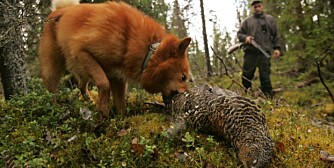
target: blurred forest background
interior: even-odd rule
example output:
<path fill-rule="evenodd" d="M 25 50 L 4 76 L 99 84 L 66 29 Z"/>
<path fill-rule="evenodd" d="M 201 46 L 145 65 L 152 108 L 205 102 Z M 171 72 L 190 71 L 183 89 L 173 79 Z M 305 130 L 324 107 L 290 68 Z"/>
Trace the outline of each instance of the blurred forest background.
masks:
<path fill-rule="evenodd" d="M 289 73 L 294 76 L 306 75 L 310 79 L 316 75 L 315 57 L 319 60 L 320 65 L 323 69 L 325 77 L 331 76 L 334 70 L 334 55 L 327 52 L 328 56 L 320 55 L 324 50 L 330 49 L 333 39 L 333 8 L 334 2 L 331 0 L 321 0 L 317 1 L 309 0 L 296 0 L 287 2 L 283 0 L 274 1 L 266 0 L 264 2 L 268 13 L 276 17 L 282 37 L 282 45 L 286 58 L 284 59 L 286 67 L 284 73 Z M 17 89 L 26 91 L 25 84 L 30 77 L 38 77 L 38 66 L 37 49 L 39 37 L 42 27 L 50 10 L 50 1 L 33 1 L 16 0 L 1 2 L 0 7 L 3 12 L 1 15 L 1 52 L 0 59 L 2 83 L 4 87 L 5 95 L 13 95 Z M 232 69 L 236 64 L 226 65 L 224 68 L 223 61 L 230 62 L 242 61 L 242 53 L 231 56 L 227 54 L 226 49 L 237 41 L 231 32 L 222 31 L 217 16 L 212 13 L 212 16 L 207 16 L 201 15 L 203 32 L 201 39 L 194 39 L 189 50 L 189 58 L 191 62 L 192 73 L 195 78 L 204 78 L 212 76 L 220 76 L 226 74 L 225 68 Z M 174 1 L 168 5 L 164 0 L 129 0 L 128 3 L 135 6 L 164 25 L 167 30 L 176 34 L 180 37 L 189 36 L 189 27 L 194 25 L 189 20 L 194 14 L 192 3 L 193 0 L 186 0 Z M 244 0 L 235 0 L 238 24 L 236 26 L 237 29 L 242 20 L 251 13 L 250 9 L 249 2 Z M 99 3 L 105 0 L 82 0 L 82 3 Z M 209 39 L 212 46 L 208 46 L 208 42 L 207 31 L 213 31 L 213 37 Z M 206 24 L 211 21 L 214 25 L 212 30 L 206 30 Z M 201 5 L 205 7 L 205 1 L 201 1 Z M 220 21 L 225 19 L 219 18 Z M 321 56 L 325 58 L 318 58 Z"/>
<path fill-rule="evenodd" d="M 151 114 L 124 119 L 120 124 L 112 120 L 105 134 L 118 135 L 119 131 L 126 129 L 127 133 L 119 137 L 128 139 L 118 140 L 111 142 L 114 146 L 116 141 L 120 147 L 106 152 L 118 151 L 114 162 L 97 149 L 105 148 L 100 134 L 92 137 L 82 132 L 94 132 L 85 121 L 77 120 L 70 117 L 71 121 L 48 118 L 43 118 L 41 124 L 33 115 L 41 116 L 41 113 L 51 113 L 58 116 L 70 109 L 77 112 L 81 110 L 82 102 L 73 102 L 77 94 L 67 90 L 63 90 L 64 102 L 61 108 L 48 104 L 50 97 L 42 87 L 39 77 L 38 46 L 43 23 L 50 12 L 50 1 L 12 0 L 2 0 L 0 4 L 1 13 L 0 18 L 0 72 L 1 82 L 0 87 L 1 145 L 0 150 L 3 164 L 8 165 L 13 163 L 29 167 L 62 164 L 71 166 L 94 165 L 98 167 L 122 167 L 149 164 L 152 168 L 156 164 L 163 166 L 162 162 L 178 166 L 181 162 L 171 163 L 170 156 L 156 160 L 154 147 L 160 145 L 160 150 L 171 153 L 178 153 L 177 147 L 165 146 L 162 149 L 161 145 L 172 145 L 158 137 L 159 131 L 153 131 L 153 135 L 143 136 L 145 145 L 151 148 L 144 157 L 130 157 L 126 152 L 130 145 L 120 145 L 124 141 L 132 138 L 140 133 L 134 131 L 130 134 L 128 129 L 136 126 L 129 124 L 136 121 L 156 123 L 160 129 L 168 126 L 164 116 Z M 295 164 L 304 167 L 328 167 L 333 166 L 333 160 L 327 161 L 319 161 L 319 151 L 325 150 L 333 155 L 334 101 L 333 97 L 334 85 L 334 0 L 264 0 L 266 12 L 276 18 L 282 38 L 282 44 L 284 56 L 277 60 L 272 60 L 272 82 L 276 93 L 274 101 L 262 99 L 260 102 L 267 115 L 271 133 L 278 145 L 278 156 L 274 162 L 274 167 L 289 167 Z M 227 48 L 238 42 L 233 33 L 225 31 L 220 26 L 216 16 L 212 12 L 210 17 L 204 15 L 203 11 L 197 11 L 201 17 L 203 29 L 201 39 L 194 38 L 188 51 L 193 81 L 199 82 L 203 81 L 238 92 L 243 89 L 239 86 L 241 75 L 242 51 L 238 51 L 232 54 L 227 54 Z M 194 16 L 193 0 L 174 0 L 170 3 L 160 0 L 124 0 L 158 21 L 169 31 L 181 37 L 189 36 L 191 23 L 190 18 Z M 233 167 L 240 166 L 233 155 L 223 156 L 228 157 L 227 161 L 207 158 L 212 154 L 214 158 L 222 155 L 212 153 L 217 146 L 213 143 L 210 149 L 205 147 L 206 155 L 200 151 L 188 149 L 188 153 L 195 152 L 192 156 L 194 160 L 193 166 L 202 167 L 210 165 L 216 167 Z M 237 28 L 243 19 L 251 13 L 250 1 L 244 0 L 235 0 L 237 15 Z M 129 106 L 129 111 L 136 111 L 135 115 L 141 111 L 147 111 L 147 107 L 138 104 L 148 99 L 137 101 L 144 93 L 134 85 L 129 97 L 135 93 L 137 102 Z M 44 137 L 37 138 L 36 131 L 43 135 L 46 131 L 48 136 L 57 137 L 60 142 L 52 142 L 53 149 L 47 150 L 42 141 L 49 141 Z M 61 142 L 74 132 L 80 134 L 79 139 L 85 139 L 75 145 Z M 207 143 L 207 137 L 199 136 L 198 147 Z M 81 3 L 100 3 L 106 0 L 82 0 Z M 42 123 L 57 122 L 52 128 L 45 128 Z M 205 25 L 210 22 L 214 24 L 213 30 L 207 30 Z M 82 161 L 75 153 L 82 157 L 88 157 L 90 161 Z M 101 146 L 89 146 L 94 142 L 100 142 Z M 313 132 L 308 130 L 315 127 L 322 129 Z M 213 31 L 213 36 L 208 38 L 207 31 Z M 199 0 L 202 10 L 206 2 Z M 66 152 L 62 153 L 55 149 L 60 147 Z M 74 127 L 74 123 L 78 124 L 81 131 Z M 303 135 L 301 130 L 312 135 Z M 244 95 L 256 99 L 255 95 Z M 197 137 L 197 133 L 191 133 L 192 137 Z M 310 140 L 305 137 L 319 138 Z M 122 158 L 119 163 L 116 157 Z M 74 152 L 65 151 L 70 148 Z M 228 154 L 228 150 L 220 149 Z M 65 122 L 69 128 L 64 128 Z M 324 139 L 320 141 L 319 134 Z M 58 137 L 61 133 L 65 137 Z M 258 84 L 256 78 L 253 82 Z M 305 146 L 309 147 L 306 152 Z M 180 140 L 185 143 L 189 142 Z M 94 154 L 90 153 L 95 150 Z"/>

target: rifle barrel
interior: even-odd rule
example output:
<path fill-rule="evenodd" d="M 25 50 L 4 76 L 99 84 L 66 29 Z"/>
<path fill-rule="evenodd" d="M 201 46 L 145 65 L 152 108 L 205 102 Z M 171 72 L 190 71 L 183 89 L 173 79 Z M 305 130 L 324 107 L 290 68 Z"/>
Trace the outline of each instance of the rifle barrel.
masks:
<path fill-rule="evenodd" d="M 263 49 L 255 40 L 252 40 L 252 45 L 261 51 L 267 58 L 271 58 L 271 56 L 264 50 Z"/>

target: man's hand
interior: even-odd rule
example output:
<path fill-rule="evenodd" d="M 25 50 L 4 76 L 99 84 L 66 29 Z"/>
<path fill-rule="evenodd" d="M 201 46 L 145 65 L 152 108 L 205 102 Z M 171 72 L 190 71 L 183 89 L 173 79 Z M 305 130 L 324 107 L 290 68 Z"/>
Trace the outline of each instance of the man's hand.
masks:
<path fill-rule="evenodd" d="M 273 56 L 275 59 L 279 58 L 281 54 L 279 50 L 274 50 L 273 55 Z"/>
<path fill-rule="evenodd" d="M 245 40 L 245 43 L 248 44 L 252 44 L 252 40 L 255 39 L 251 36 L 247 36 Z"/>

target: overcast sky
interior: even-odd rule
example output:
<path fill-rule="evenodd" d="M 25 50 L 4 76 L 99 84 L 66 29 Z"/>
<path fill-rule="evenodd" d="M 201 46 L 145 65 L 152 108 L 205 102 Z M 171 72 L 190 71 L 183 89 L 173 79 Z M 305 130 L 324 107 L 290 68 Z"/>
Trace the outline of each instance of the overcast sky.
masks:
<path fill-rule="evenodd" d="M 236 12 L 236 8 L 235 1 L 233 0 L 225 0 L 222 2 L 218 2 L 218 0 L 204 0 L 204 4 L 206 20 L 206 28 L 208 36 L 208 42 L 211 46 L 212 38 L 213 23 L 209 21 L 209 19 L 213 19 L 213 15 L 217 15 L 218 25 L 221 30 L 225 29 L 229 32 L 232 33 L 232 36 L 235 36 L 237 19 Z M 202 25 L 200 13 L 200 1 L 198 0 L 193 0 L 192 3 L 194 9 L 193 9 L 196 15 L 190 18 L 191 25 L 189 26 L 188 33 L 189 31 L 191 37 L 195 39 L 195 37 L 198 41 L 202 41 L 203 37 L 202 36 Z M 171 4 L 172 8 L 173 6 L 173 1 L 175 0 L 166 0 L 166 2 Z M 183 0 L 179 0 L 180 6 L 184 5 Z"/>

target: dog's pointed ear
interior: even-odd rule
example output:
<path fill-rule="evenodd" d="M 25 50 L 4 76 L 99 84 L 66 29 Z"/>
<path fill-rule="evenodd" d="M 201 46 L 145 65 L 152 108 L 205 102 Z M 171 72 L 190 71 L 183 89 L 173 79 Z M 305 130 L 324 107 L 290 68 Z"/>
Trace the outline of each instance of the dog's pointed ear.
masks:
<path fill-rule="evenodd" d="M 182 55 L 182 57 L 185 53 L 185 52 L 189 45 L 191 41 L 191 38 L 190 37 L 186 37 L 182 39 L 181 39 L 179 44 L 178 47 L 178 55 Z"/>

